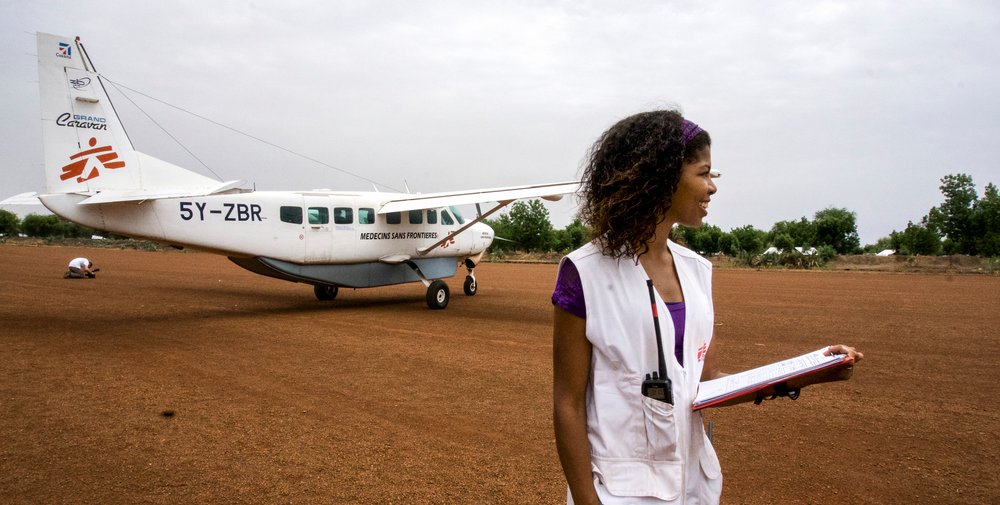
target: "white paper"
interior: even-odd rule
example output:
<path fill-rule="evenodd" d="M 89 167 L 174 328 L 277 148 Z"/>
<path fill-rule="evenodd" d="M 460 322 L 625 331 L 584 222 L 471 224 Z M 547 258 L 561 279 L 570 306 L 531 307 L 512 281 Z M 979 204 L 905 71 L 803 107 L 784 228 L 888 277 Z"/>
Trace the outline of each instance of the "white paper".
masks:
<path fill-rule="evenodd" d="M 694 408 L 707 403 L 712 403 L 719 398 L 737 396 L 741 393 L 757 389 L 770 384 L 776 383 L 791 377 L 805 374 L 845 360 L 846 355 L 837 355 L 823 356 L 828 347 L 824 347 L 816 351 L 793 358 L 712 380 L 700 382 L 698 394 L 693 404 Z"/>

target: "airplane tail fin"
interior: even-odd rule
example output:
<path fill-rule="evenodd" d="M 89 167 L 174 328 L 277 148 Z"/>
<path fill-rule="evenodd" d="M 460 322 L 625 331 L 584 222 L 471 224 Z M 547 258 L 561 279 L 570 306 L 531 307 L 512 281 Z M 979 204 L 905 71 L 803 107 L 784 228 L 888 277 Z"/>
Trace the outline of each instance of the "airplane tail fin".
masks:
<path fill-rule="evenodd" d="M 191 194 L 216 192 L 225 185 L 216 180 L 135 151 L 107 93 L 104 79 L 97 73 L 80 40 L 48 34 L 37 33 L 39 76 L 47 193 L 77 193 L 94 195 L 99 192 L 104 193 L 102 201 L 131 200 L 183 193 Z"/>

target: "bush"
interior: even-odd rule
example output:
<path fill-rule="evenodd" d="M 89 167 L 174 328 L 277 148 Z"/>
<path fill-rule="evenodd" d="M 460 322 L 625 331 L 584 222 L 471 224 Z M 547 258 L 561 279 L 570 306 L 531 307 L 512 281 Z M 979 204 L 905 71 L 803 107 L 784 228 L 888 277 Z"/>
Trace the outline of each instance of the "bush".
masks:
<path fill-rule="evenodd" d="M 837 251 L 831 246 L 827 245 L 823 245 L 818 247 L 815 255 L 818 259 L 819 264 L 823 265 L 834 259 L 838 256 Z"/>
<path fill-rule="evenodd" d="M 20 220 L 15 213 L 4 210 L 0 210 L 0 236 L 17 236 L 20 230 Z"/>
<path fill-rule="evenodd" d="M 24 218 L 21 224 L 21 228 L 23 233 L 31 237 L 44 238 L 77 238 L 90 237 L 95 233 L 93 229 L 83 227 L 54 215 L 44 215 L 30 214 Z"/>

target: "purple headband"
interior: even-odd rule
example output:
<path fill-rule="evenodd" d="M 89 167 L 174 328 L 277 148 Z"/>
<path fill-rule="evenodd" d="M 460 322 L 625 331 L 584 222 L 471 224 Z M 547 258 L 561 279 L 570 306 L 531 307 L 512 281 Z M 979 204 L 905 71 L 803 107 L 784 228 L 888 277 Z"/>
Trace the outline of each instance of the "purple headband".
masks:
<path fill-rule="evenodd" d="M 697 134 L 703 131 L 698 125 L 684 118 L 683 123 L 682 140 L 685 145 L 691 141 Z"/>

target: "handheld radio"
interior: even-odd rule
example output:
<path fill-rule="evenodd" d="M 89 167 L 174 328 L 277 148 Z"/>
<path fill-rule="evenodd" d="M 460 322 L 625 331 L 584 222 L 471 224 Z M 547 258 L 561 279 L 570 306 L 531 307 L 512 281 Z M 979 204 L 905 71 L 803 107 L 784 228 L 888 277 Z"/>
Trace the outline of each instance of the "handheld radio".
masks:
<path fill-rule="evenodd" d="M 670 404 L 673 404 L 672 390 L 672 384 L 667 373 L 664 355 L 657 307 L 655 299 L 653 283 L 651 279 L 647 279 L 647 284 L 649 291 L 654 327 L 656 338 L 658 361 L 658 371 L 647 373 L 641 387 L 641 392 L 643 396 Z"/>

